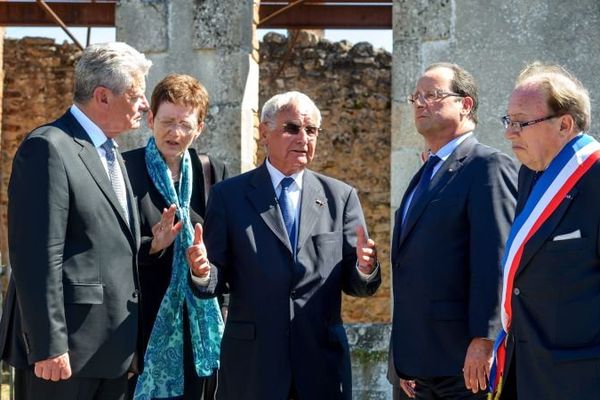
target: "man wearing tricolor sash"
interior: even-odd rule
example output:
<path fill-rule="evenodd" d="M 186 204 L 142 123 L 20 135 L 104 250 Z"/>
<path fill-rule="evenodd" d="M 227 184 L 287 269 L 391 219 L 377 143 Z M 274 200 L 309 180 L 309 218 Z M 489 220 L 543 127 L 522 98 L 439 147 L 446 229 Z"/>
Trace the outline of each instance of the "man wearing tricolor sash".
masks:
<path fill-rule="evenodd" d="M 600 400 L 600 162 L 600 143 L 585 133 L 590 127 L 590 102 L 588 92 L 577 79 L 560 66 L 533 63 L 525 68 L 519 76 L 509 101 L 507 116 L 503 117 L 506 138 L 511 142 L 514 153 L 523 164 L 519 174 L 519 192 L 516 217 L 507 241 L 503 264 L 502 320 L 503 330 L 496 342 L 492 381 L 495 399 L 510 400 L 567 400 Z"/>

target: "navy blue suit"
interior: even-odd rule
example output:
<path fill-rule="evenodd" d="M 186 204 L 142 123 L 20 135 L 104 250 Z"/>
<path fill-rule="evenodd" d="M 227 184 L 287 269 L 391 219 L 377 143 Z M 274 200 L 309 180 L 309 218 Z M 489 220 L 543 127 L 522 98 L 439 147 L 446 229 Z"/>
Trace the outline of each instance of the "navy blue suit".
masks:
<path fill-rule="evenodd" d="M 472 339 L 478 337 L 494 339 L 500 327 L 498 307 L 501 277 L 500 263 L 506 238 L 514 215 L 516 191 L 516 166 L 509 157 L 495 149 L 482 145 L 472 136 L 460 143 L 433 177 L 425 194 L 416 201 L 402 226 L 401 216 L 408 197 L 419 180 L 423 167 L 412 179 L 396 216 L 391 252 L 392 262 L 394 302 L 393 309 L 392 352 L 397 373 L 404 378 L 424 378 L 461 376 L 467 349 Z"/>

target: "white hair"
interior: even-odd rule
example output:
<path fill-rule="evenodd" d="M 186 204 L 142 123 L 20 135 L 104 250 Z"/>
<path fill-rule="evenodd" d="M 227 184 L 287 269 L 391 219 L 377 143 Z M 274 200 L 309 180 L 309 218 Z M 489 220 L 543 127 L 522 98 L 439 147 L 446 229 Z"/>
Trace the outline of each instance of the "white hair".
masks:
<path fill-rule="evenodd" d="M 294 106 L 298 109 L 307 109 L 308 113 L 314 114 L 316 118 L 315 124 L 320 127 L 321 121 L 321 115 L 320 111 L 312 100 L 306 95 L 297 91 L 291 91 L 276 95 L 270 98 L 263 106 L 261 114 L 261 122 L 267 122 L 265 123 L 273 122 L 279 112 L 292 106 Z"/>
<path fill-rule="evenodd" d="M 100 86 L 106 87 L 117 94 L 121 94 L 133 86 L 135 81 L 141 79 L 146 76 L 152 63 L 144 55 L 125 43 L 121 42 L 111 42 L 90 45 L 83 52 L 75 67 L 74 102 L 84 104 L 92 98 L 94 89 Z"/>

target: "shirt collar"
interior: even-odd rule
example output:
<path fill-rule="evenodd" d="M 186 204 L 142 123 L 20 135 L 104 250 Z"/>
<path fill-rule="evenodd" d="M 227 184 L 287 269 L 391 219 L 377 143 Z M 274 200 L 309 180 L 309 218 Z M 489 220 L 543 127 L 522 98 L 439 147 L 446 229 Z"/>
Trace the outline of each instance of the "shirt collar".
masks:
<path fill-rule="evenodd" d="M 473 135 L 473 131 L 466 133 L 455 138 L 438 150 L 435 154 L 437 156 L 443 161 L 445 161 L 460 144 L 469 137 Z"/>
<path fill-rule="evenodd" d="M 269 162 L 268 157 L 266 160 L 266 166 L 270 176 L 274 190 L 275 189 L 276 191 L 281 182 L 286 176 Z M 302 185 L 304 170 L 298 172 L 289 176 L 294 179 L 295 183 L 300 190 L 302 189 Z"/>
<path fill-rule="evenodd" d="M 71 113 L 74 117 L 84 129 L 92 141 L 93 145 L 97 148 L 99 148 L 105 143 L 108 138 L 98 126 L 86 115 L 74 104 L 69 108 Z M 118 148 L 118 144 L 114 140 L 115 148 Z"/>

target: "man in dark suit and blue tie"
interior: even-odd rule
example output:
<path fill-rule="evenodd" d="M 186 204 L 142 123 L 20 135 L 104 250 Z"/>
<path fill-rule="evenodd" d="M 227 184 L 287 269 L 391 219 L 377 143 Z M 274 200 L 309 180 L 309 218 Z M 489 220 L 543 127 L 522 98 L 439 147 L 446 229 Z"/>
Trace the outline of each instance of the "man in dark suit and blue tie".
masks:
<path fill-rule="evenodd" d="M 31 132 L 20 146 L 14 159 L 8 194 L 8 234 L 12 272 L 0 328 L 0 352 L 3 359 L 16 368 L 15 391 L 17 399 L 34 400 L 104 399 L 109 400 L 123 399 L 127 388 L 127 372 L 132 367 L 138 327 L 137 253 L 139 246 L 138 213 L 124 165 L 113 139 L 124 132 L 139 127 L 143 112 L 149 107 L 144 95 L 146 75 L 151 64 L 143 55 L 124 43 L 107 43 L 86 47 L 75 69 L 74 105 L 60 118 Z"/>
<path fill-rule="evenodd" d="M 516 192 L 516 168 L 514 162 L 506 155 L 477 141 L 473 133 L 477 123 L 478 91 L 473 76 L 456 64 L 440 63 L 429 66 L 418 80 L 415 91 L 408 99 L 413 106 L 416 129 L 424 138 L 429 150 L 428 160 L 412 179 L 396 214 L 391 253 L 394 297 L 391 351 L 396 372 L 400 377 L 400 385 L 409 397 L 428 400 L 447 399 L 485 399 L 493 340 L 499 329 L 498 301 L 501 277 L 500 260 L 514 211 Z"/>
<path fill-rule="evenodd" d="M 600 144 L 587 133 L 591 120 L 589 94 L 580 81 L 559 65 L 532 63 L 521 72 L 509 100 L 507 114 L 503 119 L 506 139 L 510 140 L 514 153 L 523 164 L 519 172 L 517 214 L 506 245 L 502 307 L 503 331 L 497 342 L 495 388 L 502 400 L 561 399 L 600 400 L 600 210 Z"/>
<path fill-rule="evenodd" d="M 197 286 L 199 291 L 208 294 L 230 291 L 229 313 L 222 342 L 221 365 L 217 398 L 223 400 L 279 400 L 284 399 L 317 400 L 351 399 L 351 375 L 348 342 L 340 315 L 341 292 L 356 296 L 369 296 L 375 292 L 381 280 L 374 241 L 367 238 L 363 213 L 355 189 L 342 182 L 306 169 L 314 155 L 321 122 L 320 112 L 311 99 L 299 92 L 290 92 L 272 97 L 263 107 L 260 126 L 260 137 L 267 150 L 267 158 L 261 167 L 214 185 L 209 201 L 205 223 L 205 248 L 202 242 L 201 228 L 197 225 L 195 244 L 188 255 L 193 274 L 206 280 Z"/>

